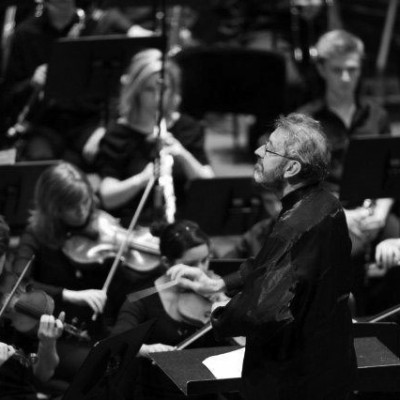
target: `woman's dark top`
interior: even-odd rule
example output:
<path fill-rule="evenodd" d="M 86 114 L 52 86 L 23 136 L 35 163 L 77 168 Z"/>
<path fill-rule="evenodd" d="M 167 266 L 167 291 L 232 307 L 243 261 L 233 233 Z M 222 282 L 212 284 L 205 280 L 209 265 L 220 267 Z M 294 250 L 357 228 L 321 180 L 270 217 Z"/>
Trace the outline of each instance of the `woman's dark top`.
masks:
<path fill-rule="evenodd" d="M 61 311 L 66 311 L 67 320 L 75 316 L 82 322 L 90 322 L 93 312 L 88 306 L 76 306 L 62 301 L 62 291 L 67 289 L 76 291 L 90 289 L 101 289 L 109 271 L 111 261 L 103 264 L 79 265 L 65 255 L 61 247 L 53 248 L 39 240 L 32 227 L 28 227 L 21 237 L 13 266 L 14 271 L 19 275 L 33 254 L 35 258 L 28 273 L 28 278 L 33 288 L 43 290 L 55 300 L 55 315 Z M 104 315 L 109 323 L 113 323 L 116 315 L 127 294 L 140 287 L 148 280 L 152 280 L 161 273 L 157 269 L 144 273 L 137 272 L 122 266 L 117 272 L 110 286 Z"/>
<path fill-rule="evenodd" d="M 126 301 L 123 305 L 118 316 L 117 321 L 112 331 L 113 334 L 121 333 L 133 328 L 140 324 L 155 318 L 156 320 L 155 324 L 145 344 L 151 344 L 160 343 L 173 346 L 177 345 L 199 329 L 196 327 L 187 323 L 174 320 L 165 311 L 159 296 L 155 294 L 137 301 L 133 302 Z M 202 398 L 200 397 L 184 396 L 176 387 L 168 377 L 156 366 L 152 365 L 151 361 L 146 358 L 141 358 L 141 370 L 137 385 L 138 396 L 143 396 L 144 399 L 171 399 Z M 194 342 L 192 347 L 208 347 L 217 345 L 212 335 L 208 334 Z M 213 399 L 213 397 L 208 396 L 207 399 Z"/>
<path fill-rule="evenodd" d="M 153 162 L 156 156 L 156 143 L 153 141 L 149 141 L 146 135 L 130 127 L 119 123 L 115 123 L 107 131 L 101 142 L 97 161 L 98 169 L 102 177 L 111 177 L 120 180 L 124 180 L 143 171 L 148 163 Z M 204 149 L 204 126 L 187 115 L 182 115 L 169 130 L 173 135 L 183 146 L 187 150 L 203 165 L 210 164 Z M 175 161 L 173 168 L 174 187 L 178 205 L 183 202 L 185 185 L 187 181 L 181 166 Z M 122 218 L 121 223 L 125 226 L 129 224 L 123 221 L 129 221 L 137 207 L 139 203 L 142 193 L 139 193 L 136 197 L 117 209 L 111 210 L 113 215 Z M 153 201 L 149 200 L 143 214 L 142 222 L 151 219 L 151 211 L 150 209 Z"/>
<path fill-rule="evenodd" d="M 35 377 L 31 366 L 25 365 L 15 357 L 11 357 L 4 363 L 0 367 L 0 400 L 36 400 L 39 381 Z M 37 337 L 20 333 L 13 328 L 10 321 L 3 318 L 0 322 L 0 342 L 14 345 L 14 347 L 22 351 L 27 355 L 30 353 L 35 353 L 38 345 L 38 341 Z"/>

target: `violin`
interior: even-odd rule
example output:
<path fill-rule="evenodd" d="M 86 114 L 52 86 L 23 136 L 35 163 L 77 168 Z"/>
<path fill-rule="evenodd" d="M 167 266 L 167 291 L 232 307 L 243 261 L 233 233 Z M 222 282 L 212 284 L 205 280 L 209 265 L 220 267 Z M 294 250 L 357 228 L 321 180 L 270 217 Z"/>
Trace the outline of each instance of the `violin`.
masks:
<path fill-rule="evenodd" d="M 38 358 L 37 354 L 35 353 L 31 353 L 27 354 L 22 350 L 10 345 L 14 350 L 15 351 L 11 358 L 16 360 L 17 361 L 22 365 L 27 368 L 31 367 L 32 366 L 37 362 Z"/>
<path fill-rule="evenodd" d="M 150 234 L 148 229 L 144 228 L 134 231 L 130 234 L 118 224 L 117 220 L 107 213 L 103 211 L 99 211 L 94 219 L 91 223 L 90 229 L 97 233 L 95 235 L 82 232 L 74 234 L 67 239 L 64 244 L 62 250 L 67 257 L 79 265 L 103 264 L 106 260 L 115 258 L 119 247 L 125 239 L 128 234 L 129 237 L 127 247 L 121 258 L 124 265 L 137 271 L 142 272 L 152 271 L 159 263 L 160 256 L 159 247 L 159 239 Z"/>
<path fill-rule="evenodd" d="M 185 321 L 201 328 L 195 332 L 176 346 L 176 350 L 182 350 L 204 335 L 212 329 L 212 326 L 210 321 L 211 313 L 211 309 L 214 302 L 228 300 L 230 299 L 225 294 L 221 293 L 217 294 L 216 297 L 206 298 L 193 292 L 184 292 L 179 296 L 178 307 L 179 312 Z M 231 340 L 233 345 L 245 346 L 245 337 L 232 337 Z"/>
<path fill-rule="evenodd" d="M 8 304 L 4 314 L 4 316 L 9 319 L 16 330 L 22 333 L 28 333 L 37 329 L 41 316 L 45 314 L 52 315 L 55 307 L 53 298 L 43 291 L 39 290 L 25 291 L 25 289 L 20 286 L 16 292 L 11 295 L 11 299 L 7 299 Z M 72 336 L 84 341 L 89 341 L 90 339 L 86 331 L 82 331 L 75 326 L 64 322 L 63 324 L 65 332 Z M 11 275 L 9 275 L 6 280 L 6 284 L 10 284 Z M 5 293 L 4 297 L 8 297 Z"/>

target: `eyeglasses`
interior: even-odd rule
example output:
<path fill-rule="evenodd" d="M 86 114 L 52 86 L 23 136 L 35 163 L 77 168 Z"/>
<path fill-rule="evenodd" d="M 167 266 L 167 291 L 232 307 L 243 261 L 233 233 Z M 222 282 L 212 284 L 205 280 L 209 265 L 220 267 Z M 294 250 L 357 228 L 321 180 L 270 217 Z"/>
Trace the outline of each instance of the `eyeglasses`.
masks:
<path fill-rule="evenodd" d="M 298 161 L 297 159 L 280 154 L 270 150 L 268 150 L 266 145 L 264 145 L 264 156 L 268 153 L 284 158 L 291 160 Z"/>

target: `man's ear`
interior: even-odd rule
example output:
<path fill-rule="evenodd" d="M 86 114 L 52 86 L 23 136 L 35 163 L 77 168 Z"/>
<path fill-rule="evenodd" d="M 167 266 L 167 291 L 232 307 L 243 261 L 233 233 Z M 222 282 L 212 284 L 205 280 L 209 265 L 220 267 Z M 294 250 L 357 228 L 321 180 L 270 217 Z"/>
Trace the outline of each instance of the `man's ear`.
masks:
<path fill-rule="evenodd" d="M 293 178 L 299 174 L 302 168 L 302 166 L 300 162 L 296 160 L 290 160 L 286 165 L 285 167 L 284 176 L 285 179 L 289 179 Z"/>

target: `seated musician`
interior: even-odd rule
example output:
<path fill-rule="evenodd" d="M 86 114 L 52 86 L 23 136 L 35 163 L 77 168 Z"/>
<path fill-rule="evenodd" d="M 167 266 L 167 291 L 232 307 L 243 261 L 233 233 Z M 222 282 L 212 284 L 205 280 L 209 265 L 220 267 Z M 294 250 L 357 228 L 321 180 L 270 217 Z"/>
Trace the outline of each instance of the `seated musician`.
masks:
<path fill-rule="evenodd" d="M 136 300 L 129 296 L 120 311 L 115 325 L 112 331 L 113 334 L 121 333 L 151 319 L 156 318 L 155 326 L 147 340 L 139 350 L 139 356 L 143 357 L 141 374 L 137 389 L 142 391 L 143 398 L 160 399 L 184 398 L 169 380 L 159 369 L 153 366 L 148 358 L 150 352 L 169 351 L 197 330 L 199 326 L 206 323 L 211 309 L 211 302 L 198 296 L 182 292 L 175 287 L 162 288 L 169 281 L 165 274 L 155 280 L 154 287 L 158 293 Z M 185 263 L 207 272 L 210 255 L 210 242 L 207 236 L 196 223 L 184 219 L 160 228 L 160 241 L 161 263 L 165 270 L 178 263 Z M 215 343 L 208 335 L 196 341 L 197 346 L 202 347 Z"/>
<path fill-rule="evenodd" d="M 13 265 L 13 270 L 19 275 L 26 263 L 34 255 L 36 255 L 28 274 L 28 280 L 33 288 L 43 290 L 55 300 L 55 312 L 65 311 L 69 322 L 77 317 L 80 329 L 87 329 L 93 341 L 102 338 L 106 335 L 107 326 L 112 324 L 117 311 L 124 300 L 126 294 L 132 292 L 139 283 L 152 278 L 156 271 L 151 269 L 147 272 L 139 272 L 130 268 L 118 268 L 107 293 L 102 288 L 108 275 L 110 265 L 106 261 L 101 265 L 96 258 L 88 264 L 84 264 L 65 248 L 71 239 L 81 236 L 101 240 L 106 233 L 100 237 L 102 211 L 97 208 L 92 190 L 84 174 L 71 164 L 62 162 L 44 171 L 37 183 L 35 190 L 35 205 L 25 231 L 21 237 Z M 75 373 L 82 360 L 88 353 L 83 348 L 81 355 L 74 366 L 68 367 L 68 379 Z M 110 232 L 112 241 L 119 240 L 120 234 L 117 226 Z M 91 321 L 94 313 L 99 316 L 95 321 Z M 72 346 L 76 352 L 78 348 L 72 342 Z M 76 248 L 80 247 L 77 243 Z"/>
<path fill-rule="evenodd" d="M 372 315 L 380 313 L 392 307 L 398 306 L 400 302 L 399 288 L 400 282 L 400 240 L 398 236 L 386 239 L 378 243 L 375 249 L 375 256 L 374 261 L 369 266 L 368 273 L 371 278 L 368 283 L 369 295 L 367 306 L 368 315 Z M 389 319 L 400 323 L 400 313 L 396 313 Z"/>
<path fill-rule="evenodd" d="M 62 38 L 73 39 L 82 36 L 121 34 L 148 36 L 150 32 L 137 26 L 133 27 L 125 17 L 113 10 L 88 9 L 86 13 L 77 7 L 77 0 L 38 0 L 36 13 L 19 24 L 14 32 L 11 43 L 8 62 L 4 74 L 4 86 L 1 95 L 4 109 L 2 115 L 11 135 L 24 138 L 18 142 L 19 158 L 29 160 L 62 158 L 81 166 L 86 166 L 84 160 L 98 134 L 97 128 L 101 120 L 102 103 L 87 97 L 71 100 L 55 100 L 43 95 L 47 78 L 48 64 L 50 62 L 53 43 Z M 29 111 L 17 124 L 18 116 L 22 116 L 25 105 Z M 60 80 L 69 78 L 60 75 Z"/>
<path fill-rule="evenodd" d="M 101 314 L 105 307 L 107 296 L 100 288 L 104 282 L 105 276 L 109 268 L 108 264 L 85 267 L 71 253 L 66 250 L 66 245 L 70 239 L 80 234 L 93 238 L 106 239 L 107 232 L 101 232 L 103 222 L 99 216 L 108 215 L 98 209 L 92 189 L 83 173 L 71 164 L 65 162 L 61 162 L 43 172 L 38 181 L 35 190 L 35 206 L 31 213 L 28 225 L 20 240 L 13 267 L 15 272 L 20 273 L 22 268 L 32 255 L 36 256 L 30 272 L 30 278 L 34 287 L 43 289 L 54 298 L 57 306 L 67 311 L 70 307 L 84 318 L 91 317 L 93 313 Z M 121 234 L 116 225 L 110 233 L 113 241 L 119 241 Z M 133 267 L 118 282 L 123 281 L 134 274 Z M 134 276 L 139 280 L 147 277 L 146 273 L 138 273 Z M 94 259 L 91 264 L 97 264 L 98 259 Z M 149 270 L 150 277 L 154 272 Z M 121 291 L 119 286 L 115 291 Z M 126 270 L 121 268 L 121 273 Z"/>
<path fill-rule="evenodd" d="M 158 146 L 154 136 L 159 106 L 160 76 L 162 68 L 162 53 L 155 49 L 147 49 L 135 55 L 126 73 L 121 80 L 122 84 L 119 101 L 119 119 L 109 128 L 101 142 L 98 158 L 98 169 L 103 179 L 100 186 L 100 195 L 104 207 L 115 215 L 122 218 L 123 226 L 127 215 L 131 215 L 139 203 L 140 195 L 153 175 L 153 163 L 157 153 Z M 172 174 L 178 206 L 182 197 L 185 183 L 190 179 L 214 177 L 204 149 L 204 129 L 202 125 L 190 117 L 182 114 L 178 110 L 180 99 L 180 74 L 177 66 L 170 60 L 165 64 L 163 114 L 166 129 L 162 141 L 163 152 L 173 156 Z M 150 222 L 148 206 L 143 214 L 141 221 Z"/>
<path fill-rule="evenodd" d="M 382 107 L 370 100 L 360 96 L 359 92 L 362 64 L 365 54 L 363 42 L 357 37 L 350 33 L 342 30 L 334 30 L 322 35 L 316 45 L 318 55 L 317 60 L 317 69 L 324 83 L 324 91 L 321 97 L 303 106 L 299 111 L 311 116 L 320 122 L 329 142 L 331 149 L 331 158 L 329 175 L 327 179 L 328 186 L 334 194 L 339 194 L 344 165 L 345 156 L 350 138 L 356 135 L 373 135 L 390 134 L 390 123 L 387 113 Z M 363 285 L 365 279 L 364 272 L 364 265 L 375 243 L 381 236 L 383 229 L 388 222 L 389 213 L 393 203 L 392 199 L 376 199 L 371 202 L 362 204 L 344 204 L 347 223 L 352 241 L 352 259 L 356 267 L 356 283 L 353 290 L 357 303 L 357 313 L 361 314 L 365 313 L 366 294 Z"/>
<path fill-rule="evenodd" d="M 63 331 L 63 321 L 64 316 L 62 312 L 57 319 L 51 315 L 42 315 L 39 322 L 35 340 L 19 333 L 18 329 L 24 322 L 20 321 L 18 315 L 14 315 L 7 308 L 5 314 L 0 316 L 0 398 L 7 399 L 36 400 L 38 391 L 42 389 L 40 384 L 49 380 L 53 375 L 59 361 L 56 344 Z M 7 297 L 6 282 L 7 271 L 4 269 L 9 240 L 9 228 L 1 216 L 0 221 L 0 275 L 1 297 L 0 305 L 2 306 Z M 32 350 L 36 352 L 36 356 L 32 359 L 27 354 Z M 14 346 L 23 347 L 18 349 Z"/>

